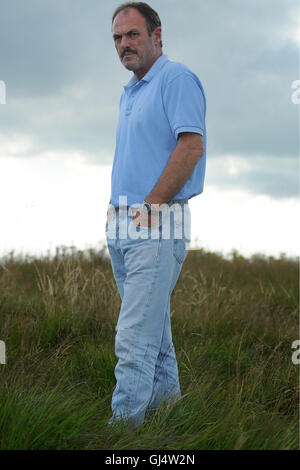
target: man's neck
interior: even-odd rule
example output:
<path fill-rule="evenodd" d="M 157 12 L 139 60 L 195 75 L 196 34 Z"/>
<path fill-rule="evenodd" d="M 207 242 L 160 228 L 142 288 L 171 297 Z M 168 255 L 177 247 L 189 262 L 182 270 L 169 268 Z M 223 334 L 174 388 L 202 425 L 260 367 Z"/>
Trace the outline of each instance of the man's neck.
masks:
<path fill-rule="evenodd" d="M 146 68 L 141 71 L 137 71 L 135 74 L 136 77 L 139 82 L 147 73 L 151 68 L 158 58 L 163 55 L 163 52 L 161 50 L 155 57 L 153 61 Z"/>

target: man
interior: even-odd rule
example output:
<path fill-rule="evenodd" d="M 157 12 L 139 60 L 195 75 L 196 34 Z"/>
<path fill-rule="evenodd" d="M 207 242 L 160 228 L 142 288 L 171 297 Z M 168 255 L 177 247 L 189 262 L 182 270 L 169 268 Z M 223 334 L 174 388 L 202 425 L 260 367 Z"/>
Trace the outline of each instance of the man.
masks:
<path fill-rule="evenodd" d="M 180 273 L 190 240 L 190 225 L 188 199 L 195 196 L 203 191 L 206 155 L 206 138 L 205 121 L 206 105 L 204 92 L 198 77 L 182 64 L 170 61 L 162 51 L 161 24 L 158 14 L 148 5 L 142 2 L 129 2 L 119 6 L 112 17 L 112 32 L 116 50 L 124 67 L 133 72 L 132 78 L 124 88 L 121 100 L 115 152 L 111 178 L 111 197 L 106 225 L 108 249 L 111 259 L 113 272 L 122 302 L 116 329 L 115 350 L 118 361 L 115 369 L 116 385 L 112 398 L 112 423 L 125 420 L 136 428 L 142 424 L 146 410 L 155 410 L 163 402 L 176 402 L 181 397 L 176 357 L 172 341 L 170 315 L 170 297 Z M 178 228 L 182 236 L 177 236 Z M 163 236 L 165 227 L 167 236 Z"/>

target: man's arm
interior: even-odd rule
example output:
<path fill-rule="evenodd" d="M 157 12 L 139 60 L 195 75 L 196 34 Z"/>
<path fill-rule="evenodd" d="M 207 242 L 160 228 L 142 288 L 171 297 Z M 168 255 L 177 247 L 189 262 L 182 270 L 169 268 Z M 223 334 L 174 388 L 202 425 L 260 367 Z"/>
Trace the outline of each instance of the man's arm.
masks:
<path fill-rule="evenodd" d="M 178 143 L 171 155 L 167 165 L 161 175 L 160 178 L 155 186 L 145 199 L 145 200 L 151 204 L 160 204 L 167 203 L 184 185 L 192 173 L 198 161 L 204 153 L 203 136 L 196 133 L 185 132 L 180 134 L 179 133 Z"/>

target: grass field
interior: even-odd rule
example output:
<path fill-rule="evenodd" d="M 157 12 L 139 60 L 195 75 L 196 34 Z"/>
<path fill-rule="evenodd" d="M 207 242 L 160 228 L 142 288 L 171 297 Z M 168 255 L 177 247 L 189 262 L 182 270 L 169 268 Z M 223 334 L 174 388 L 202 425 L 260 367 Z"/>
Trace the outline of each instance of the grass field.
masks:
<path fill-rule="evenodd" d="M 226 260 L 220 255 L 199 250 L 189 252 L 171 299 L 173 336 L 179 367 L 182 395 L 181 407 L 172 408 L 165 405 L 152 417 L 148 417 L 136 433 L 120 427 L 110 431 L 105 427 L 110 414 L 111 395 L 115 384 L 114 329 L 120 306 L 120 300 L 109 261 L 102 252 L 72 250 L 59 248 L 54 258 L 47 257 L 39 259 L 9 255 L 0 264 L 0 339 L 6 342 L 6 364 L 0 366 L 0 449 L 172 449 L 298 449 L 299 438 L 298 421 L 298 382 L 299 366 L 292 364 L 292 342 L 298 338 L 299 274 L 298 261 L 282 257 L 275 259 L 257 255 L 247 260 L 234 251 L 232 260 Z"/>

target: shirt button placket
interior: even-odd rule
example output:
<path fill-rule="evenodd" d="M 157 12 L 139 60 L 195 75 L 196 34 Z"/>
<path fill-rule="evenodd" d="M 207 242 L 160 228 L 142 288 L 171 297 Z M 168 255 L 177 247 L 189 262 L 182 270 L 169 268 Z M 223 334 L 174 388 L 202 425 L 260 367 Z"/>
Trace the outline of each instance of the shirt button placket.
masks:
<path fill-rule="evenodd" d="M 128 98 L 126 110 L 126 115 L 129 115 L 131 113 L 134 101 L 136 96 L 137 90 L 135 87 L 131 92 Z"/>

